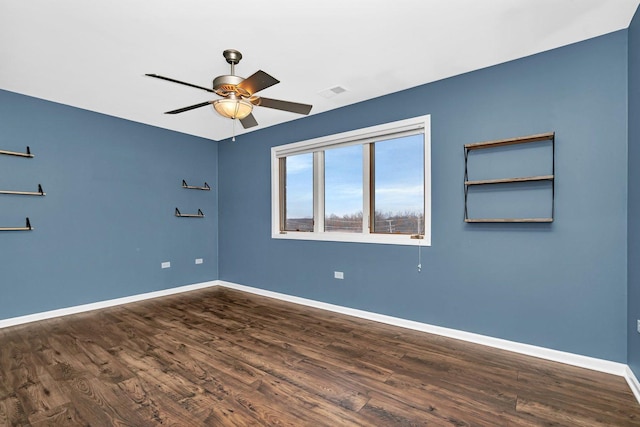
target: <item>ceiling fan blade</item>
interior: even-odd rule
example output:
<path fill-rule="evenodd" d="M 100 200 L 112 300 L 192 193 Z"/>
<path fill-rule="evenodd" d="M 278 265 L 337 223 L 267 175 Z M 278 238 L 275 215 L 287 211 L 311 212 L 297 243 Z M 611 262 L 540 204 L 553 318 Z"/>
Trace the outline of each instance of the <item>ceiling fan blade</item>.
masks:
<path fill-rule="evenodd" d="M 258 125 L 258 123 L 253 115 L 254 114 L 250 114 L 243 119 L 240 120 L 240 121 L 244 129 L 247 129 Z"/>
<path fill-rule="evenodd" d="M 147 76 L 156 78 L 176 83 L 196 88 L 204 90 L 210 92 L 214 93 L 216 92 L 212 89 L 196 85 L 189 83 L 184 82 L 171 78 L 162 76 L 155 74 L 144 74 Z"/>
<path fill-rule="evenodd" d="M 241 82 L 237 86 L 240 88 L 246 90 L 251 96 L 257 92 L 279 83 L 279 80 L 260 70 L 255 73 Z"/>
<path fill-rule="evenodd" d="M 250 101 L 255 105 L 275 109 L 292 112 L 300 114 L 308 115 L 311 109 L 312 109 L 312 105 L 298 103 L 267 98 L 261 97 Z"/>
<path fill-rule="evenodd" d="M 205 102 L 189 106 L 174 110 L 166 112 L 164 113 L 167 114 L 176 114 L 184 112 L 195 109 L 212 104 L 215 101 L 209 101 Z"/>

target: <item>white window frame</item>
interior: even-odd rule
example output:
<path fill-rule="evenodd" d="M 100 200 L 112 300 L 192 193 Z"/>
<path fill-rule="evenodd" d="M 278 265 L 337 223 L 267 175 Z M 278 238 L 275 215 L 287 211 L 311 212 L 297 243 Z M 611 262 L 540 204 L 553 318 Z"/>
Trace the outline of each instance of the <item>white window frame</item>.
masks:
<path fill-rule="evenodd" d="M 306 240 L 406 245 L 413 246 L 431 246 L 431 145 L 430 114 L 413 118 L 294 143 L 278 146 L 271 148 L 272 220 L 272 238 L 277 239 Z M 363 145 L 365 152 L 363 159 L 369 158 L 369 144 L 367 143 L 417 133 L 424 133 L 424 233 L 421 237 L 403 234 L 370 233 L 368 217 L 370 209 L 370 179 L 369 162 L 363 160 L 363 233 L 324 232 L 324 198 L 319 196 L 324 195 L 324 150 L 349 145 Z M 314 186 L 313 190 L 314 204 L 314 232 L 281 231 L 280 170 L 280 159 L 286 156 L 314 152 Z"/>

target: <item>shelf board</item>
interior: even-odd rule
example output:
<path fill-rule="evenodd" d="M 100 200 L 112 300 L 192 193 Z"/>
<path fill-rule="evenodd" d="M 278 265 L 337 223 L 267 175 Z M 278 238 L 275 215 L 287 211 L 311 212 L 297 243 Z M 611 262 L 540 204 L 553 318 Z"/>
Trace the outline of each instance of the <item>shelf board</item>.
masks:
<path fill-rule="evenodd" d="M 34 229 L 31 225 L 29 218 L 27 217 L 26 219 L 26 223 L 25 227 L 2 227 L 1 226 L 0 231 L 30 231 Z"/>
<path fill-rule="evenodd" d="M 211 189 L 207 182 L 204 183 L 204 186 L 196 186 L 188 185 L 184 179 L 182 182 L 182 187 L 186 189 L 202 190 L 206 191 L 210 191 Z"/>
<path fill-rule="evenodd" d="M 200 190 L 209 191 L 212 189 L 208 187 L 192 186 L 182 186 L 183 188 L 188 189 Z"/>
<path fill-rule="evenodd" d="M 465 221 L 467 223 L 549 223 L 553 222 L 553 218 L 466 218 Z"/>
<path fill-rule="evenodd" d="M 510 145 L 533 142 L 549 140 L 553 140 L 556 133 L 552 132 L 550 133 L 538 134 L 529 136 L 506 139 L 489 141 L 475 143 L 465 144 L 464 147 L 467 150 L 471 150 L 491 148 Z"/>
<path fill-rule="evenodd" d="M 29 147 L 27 147 L 27 153 L 8 151 L 4 150 L 0 150 L 0 155 L 6 155 L 22 157 L 32 158 L 35 156 L 34 155 L 30 153 Z"/>
<path fill-rule="evenodd" d="M 204 214 L 199 208 L 196 214 L 184 214 L 180 212 L 178 208 L 176 208 L 175 211 L 175 216 L 178 217 L 183 217 L 200 218 L 204 218 Z"/>
<path fill-rule="evenodd" d="M 549 181 L 554 180 L 554 175 L 544 175 L 540 176 L 523 177 L 511 178 L 492 179 L 484 180 L 475 180 L 465 181 L 465 185 L 478 185 L 489 184 L 512 183 L 524 182 L 543 181 Z"/>

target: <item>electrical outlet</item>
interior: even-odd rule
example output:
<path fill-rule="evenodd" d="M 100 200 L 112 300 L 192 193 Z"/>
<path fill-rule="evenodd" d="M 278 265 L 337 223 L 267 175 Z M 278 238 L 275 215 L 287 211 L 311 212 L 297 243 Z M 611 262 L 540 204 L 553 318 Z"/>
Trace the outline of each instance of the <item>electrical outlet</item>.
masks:
<path fill-rule="evenodd" d="M 170 262 L 162 262 L 161 264 L 161 268 L 163 269 L 170 268 L 171 265 Z"/>
<path fill-rule="evenodd" d="M 334 278 L 337 279 L 344 279 L 344 273 L 340 271 L 334 271 Z"/>
<path fill-rule="evenodd" d="M 203 263 L 203 259 L 201 258 L 196 258 L 195 260 L 195 264 L 201 264 Z"/>
<path fill-rule="evenodd" d="M 637 320 L 637 330 L 639 334 L 640 332 L 640 320 Z"/>

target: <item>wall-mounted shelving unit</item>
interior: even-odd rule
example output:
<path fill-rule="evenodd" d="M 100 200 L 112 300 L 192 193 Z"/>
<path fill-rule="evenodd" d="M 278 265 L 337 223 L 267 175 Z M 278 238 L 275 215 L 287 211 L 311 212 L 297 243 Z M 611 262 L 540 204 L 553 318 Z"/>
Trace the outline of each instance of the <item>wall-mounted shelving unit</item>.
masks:
<path fill-rule="evenodd" d="M 46 194 L 43 190 L 41 185 L 39 183 L 37 192 L 24 191 L 4 190 L 0 190 L 0 194 L 9 195 L 16 195 L 39 196 L 45 196 Z M 17 157 L 28 158 L 34 158 L 34 156 L 31 152 L 29 146 L 26 147 L 26 152 L 17 152 L 4 150 L 0 150 L 0 155 L 4 155 Z M 0 231 L 30 231 L 34 229 L 31 225 L 29 217 L 26 217 L 26 223 L 25 227 L 0 227 Z"/>
<path fill-rule="evenodd" d="M 203 186 L 193 186 L 187 184 L 186 180 L 182 180 L 182 188 L 192 190 L 197 190 L 210 191 L 211 188 L 206 181 L 205 181 Z M 197 213 L 193 214 L 185 214 L 181 213 L 179 209 L 176 206 L 175 211 L 175 216 L 178 217 L 202 218 L 205 216 L 201 209 L 198 209 Z"/>
<path fill-rule="evenodd" d="M 178 208 L 175 208 L 175 216 L 178 217 L 184 217 L 203 218 L 205 215 L 199 208 L 196 214 L 184 214 L 180 212 Z"/>
<path fill-rule="evenodd" d="M 464 181 L 464 219 L 466 223 L 550 223 L 554 221 L 555 189 L 555 132 L 539 134 L 529 136 L 483 142 L 467 144 L 464 145 L 465 168 Z M 468 214 L 468 195 L 470 187 L 477 186 L 526 183 L 547 181 L 551 183 L 551 211 L 549 217 L 526 218 L 470 218 Z M 544 175 L 519 177 L 502 178 L 478 180 L 469 180 L 468 172 L 469 152 L 474 150 L 489 149 L 519 144 L 523 144 L 536 142 L 551 141 L 551 148 L 552 152 L 551 159 L 552 164 L 551 167 L 552 173 Z"/>
<path fill-rule="evenodd" d="M 181 213 L 179 209 L 176 206 L 175 211 L 175 216 L 178 217 L 200 218 L 204 218 L 204 214 L 201 209 L 197 209 L 197 213 L 193 214 L 187 214 Z M 197 190 L 210 191 L 211 188 L 206 181 L 205 181 L 203 186 L 193 186 L 187 184 L 186 180 L 182 180 L 182 188 L 192 190 Z"/>

